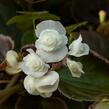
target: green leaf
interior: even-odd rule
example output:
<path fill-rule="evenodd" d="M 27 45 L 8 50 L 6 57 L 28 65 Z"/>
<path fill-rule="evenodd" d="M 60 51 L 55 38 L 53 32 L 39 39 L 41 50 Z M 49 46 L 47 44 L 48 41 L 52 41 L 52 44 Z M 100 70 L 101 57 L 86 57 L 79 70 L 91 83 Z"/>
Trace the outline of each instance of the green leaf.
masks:
<path fill-rule="evenodd" d="M 21 44 L 22 46 L 28 44 L 33 44 L 35 42 L 36 38 L 35 34 L 33 30 L 29 30 L 29 31 L 24 32 L 23 36 L 21 38 Z"/>
<path fill-rule="evenodd" d="M 105 65 L 102 61 L 91 55 L 90 56 L 86 56 L 78 59 L 76 60 L 78 61 L 82 60 L 81 61 L 83 65 L 83 69 L 85 73 L 86 74 L 83 74 L 80 78 L 76 78 L 72 77 L 68 68 L 66 67 L 65 67 L 59 71 L 58 71 L 60 75 L 60 79 L 59 90 L 62 94 L 71 99 L 79 101 L 95 101 L 102 98 L 102 97 L 109 96 L 109 66 Z"/>
<path fill-rule="evenodd" d="M 83 22 L 82 22 L 75 24 L 67 26 L 66 27 L 67 34 L 69 34 L 73 31 L 79 27 L 80 27 L 87 24 L 89 22 L 85 21 Z"/>
<path fill-rule="evenodd" d="M 21 29 L 22 30 L 26 30 L 32 28 L 30 27 L 34 27 L 35 23 L 34 25 L 35 20 L 39 19 L 42 20 L 52 19 L 53 20 L 57 20 L 61 19 L 57 16 L 53 14 L 51 14 L 47 12 L 19 12 L 23 15 L 18 15 L 11 18 L 7 23 L 7 25 L 9 25 L 15 23 L 16 23 L 17 27 Z"/>

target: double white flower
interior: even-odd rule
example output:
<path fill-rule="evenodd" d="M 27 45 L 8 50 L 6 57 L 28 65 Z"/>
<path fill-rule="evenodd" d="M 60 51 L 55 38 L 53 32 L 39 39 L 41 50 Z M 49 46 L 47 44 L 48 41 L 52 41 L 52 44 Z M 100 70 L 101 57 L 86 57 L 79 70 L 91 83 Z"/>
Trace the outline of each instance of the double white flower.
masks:
<path fill-rule="evenodd" d="M 68 51 L 67 47 L 66 46 L 68 40 L 66 35 L 66 31 L 62 24 L 59 22 L 57 21 L 48 20 L 44 21 L 40 23 L 36 26 L 36 34 L 39 39 L 35 41 L 37 42 L 35 43 L 37 50 L 37 54 L 46 62 L 48 63 L 53 62 L 58 62 L 60 61 L 67 55 Z"/>
<path fill-rule="evenodd" d="M 20 64 L 22 69 L 23 70 L 25 74 L 32 76 L 36 78 L 40 77 L 44 75 L 46 74 L 44 73 L 48 73 L 47 72 L 50 67 L 47 63 L 46 65 L 45 63 L 32 49 L 28 49 L 26 50 L 30 53 L 28 55 L 23 58 L 23 62 Z"/>
<path fill-rule="evenodd" d="M 55 90 L 56 92 L 56 90 L 58 87 L 59 80 L 59 76 L 57 72 L 53 71 L 48 72 L 45 76 L 44 76 L 40 78 L 35 78 L 33 77 L 28 75 L 24 80 L 24 86 L 25 88 L 28 92 L 29 93 L 32 95 L 39 95 L 43 97 L 50 97 Z"/>

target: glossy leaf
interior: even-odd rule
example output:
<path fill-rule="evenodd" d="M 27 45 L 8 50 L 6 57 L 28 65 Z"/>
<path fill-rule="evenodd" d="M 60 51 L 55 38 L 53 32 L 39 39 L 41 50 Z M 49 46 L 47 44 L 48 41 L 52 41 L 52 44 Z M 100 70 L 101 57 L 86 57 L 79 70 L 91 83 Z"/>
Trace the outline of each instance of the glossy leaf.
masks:
<path fill-rule="evenodd" d="M 76 78 L 72 77 L 70 72 L 68 68 L 66 67 L 62 69 L 59 71 L 58 71 L 60 75 L 61 80 L 60 81 L 59 90 L 62 94 L 71 99 L 79 101 L 95 101 L 105 96 L 109 96 L 109 66 L 105 65 L 102 61 L 91 55 L 89 56 L 87 56 L 80 58 L 79 60 L 79 62 L 81 58 L 81 60 L 81 61 L 83 64 L 83 69 L 85 73 L 86 74 L 83 74 L 80 78 Z"/>

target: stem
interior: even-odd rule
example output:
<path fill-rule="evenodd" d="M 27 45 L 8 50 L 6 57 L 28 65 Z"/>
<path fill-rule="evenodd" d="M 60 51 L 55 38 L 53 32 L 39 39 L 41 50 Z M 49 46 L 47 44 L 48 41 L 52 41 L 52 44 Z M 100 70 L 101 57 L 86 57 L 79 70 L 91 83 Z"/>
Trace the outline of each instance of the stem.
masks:
<path fill-rule="evenodd" d="M 34 38 L 36 41 L 36 37 L 35 28 L 36 28 L 35 25 L 35 18 L 33 16 L 33 28 L 34 34 Z"/>
<path fill-rule="evenodd" d="M 0 84 L 6 84 L 10 82 L 9 80 L 0 80 Z"/>
<path fill-rule="evenodd" d="M 21 84 L 22 83 L 16 85 L 16 86 L 4 89 L 0 91 L 0 104 L 1 104 L 5 101 L 12 95 L 22 90 L 23 88 Z"/>
<path fill-rule="evenodd" d="M 21 74 L 20 72 L 19 74 L 17 74 L 14 76 L 6 87 L 6 88 L 13 87 L 11 86 L 15 85 L 19 78 Z"/>
<path fill-rule="evenodd" d="M 71 44 L 73 40 L 73 37 L 70 33 L 70 36 L 68 38 L 68 45 L 70 45 Z"/>
<path fill-rule="evenodd" d="M 5 89 L 2 90 L 0 90 L 0 104 L 2 104 L 4 101 L 6 101 L 9 97 L 15 93 L 23 89 L 23 88 L 21 87 L 22 85 L 21 85 L 21 82 L 16 85 L 15 85 L 17 82 L 21 74 L 21 73 L 18 74 L 14 76 L 6 87 Z M 14 85 L 15 85 L 15 86 Z"/>
<path fill-rule="evenodd" d="M 34 34 L 35 34 L 35 19 L 33 18 L 33 30 L 34 30 Z M 34 17 L 34 16 L 33 16 Z"/>

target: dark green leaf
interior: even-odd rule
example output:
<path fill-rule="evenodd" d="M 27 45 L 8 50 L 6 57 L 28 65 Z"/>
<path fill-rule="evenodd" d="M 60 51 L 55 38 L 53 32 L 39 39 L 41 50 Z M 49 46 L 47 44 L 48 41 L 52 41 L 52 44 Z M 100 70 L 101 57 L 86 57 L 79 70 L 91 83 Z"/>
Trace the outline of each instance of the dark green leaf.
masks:
<path fill-rule="evenodd" d="M 16 108 L 14 109 L 68 109 L 65 103 L 62 99 L 55 97 L 47 98 L 45 99 L 39 96 L 33 96 L 27 95 L 29 96 L 24 96 L 19 98 L 16 104 Z"/>
<path fill-rule="evenodd" d="M 83 64 L 83 69 L 85 73 L 86 74 L 83 74 L 80 78 L 76 78 L 72 77 L 68 68 L 66 67 L 65 67 L 59 71 L 58 71 L 60 75 L 61 81 L 60 79 L 59 90 L 64 95 L 69 98 L 72 99 L 79 101 L 96 101 L 96 100 L 105 96 L 109 96 L 109 66 L 108 66 L 101 62 L 101 60 L 100 60 L 95 57 L 91 55 L 90 56 L 86 56 L 81 58 L 80 57 L 78 61 L 82 60 L 81 61 Z"/>
<path fill-rule="evenodd" d="M 86 21 L 82 22 L 76 24 L 70 25 L 66 27 L 67 34 L 69 34 L 73 31 L 79 27 L 86 25 L 88 22 Z"/>
<path fill-rule="evenodd" d="M 21 39 L 21 44 L 22 46 L 27 44 L 31 44 L 35 43 L 35 41 L 36 37 L 34 31 L 32 30 L 31 30 L 24 32 L 24 33 Z"/>

